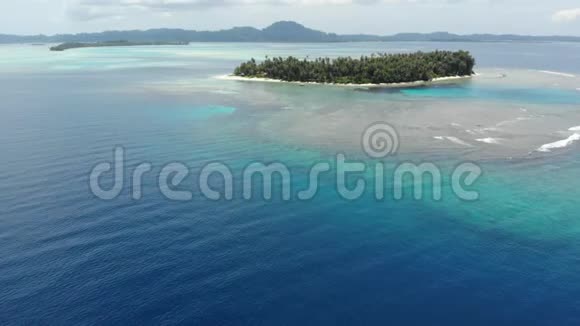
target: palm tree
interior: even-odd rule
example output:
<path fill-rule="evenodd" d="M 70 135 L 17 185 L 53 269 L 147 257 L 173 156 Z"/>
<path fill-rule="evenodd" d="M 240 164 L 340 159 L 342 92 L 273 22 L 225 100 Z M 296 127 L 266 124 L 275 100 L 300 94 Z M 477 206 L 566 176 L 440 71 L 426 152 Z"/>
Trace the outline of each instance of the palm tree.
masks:
<path fill-rule="evenodd" d="M 447 51 L 435 51 L 427 53 L 422 52 L 398 54 L 374 54 L 369 57 L 365 56 L 355 59 L 348 57 L 342 57 L 332 60 L 328 58 L 317 58 L 313 60 L 306 58 L 301 60 L 291 56 L 286 58 L 278 57 L 272 58 L 266 57 L 263 62 L 257 63 L 253 58 L 237 67 L 234 72 L 235 75 L 249 77 L 265 77 L 287 81 L 347 83 L 391 83 L 408 82 L 421 80 L 426 81 L 441 77 L 473 74 L 473 68 L 476 60 L 466 51 L 451 52 Z"/>

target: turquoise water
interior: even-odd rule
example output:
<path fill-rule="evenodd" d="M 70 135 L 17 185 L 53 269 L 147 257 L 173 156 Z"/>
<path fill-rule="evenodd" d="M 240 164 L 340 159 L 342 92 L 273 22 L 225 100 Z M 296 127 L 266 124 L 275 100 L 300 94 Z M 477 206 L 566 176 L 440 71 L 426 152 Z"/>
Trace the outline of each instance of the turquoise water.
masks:
<path fill-rule="evenodd" d="M 191 117 L 195 119 L 205 120 L 214 117 L 214 116 L 227 115 L 234 113 L 237 109 L 232 107 L 214 106 L 206 106 L 208 107 L 196 108 L 189 108 L 183 109 L 190 113 L 191 113 Z"/>
<path fill-rule="evenodd" d="M 580 156 L 577 143 L 549 153 L 530 153 L 541 145 L 569 137 L 568 127 L 580 126 L 577 78 L 546 75 L 530 70 L 552 70 L 574 75 L 580 72 L 577 44 L 366 44 L 194 44 L 187 48 L 82 49 L 59 56 L 37 47 L 0 46 L 0 145 L 2 168 L 0 172 L 0 323 L 4 324 L 142 324 L 147 323 L 220 324 L 270 324 L 551 325 L 577 325 L 580 321 L 580 224 L 579 220 Z M 265 54 L 342 55 L 375 52 L 386 47 L 395 50 L 468 47 L 477 55 L 480 70 L 508 69 L 505 85 L 482 79 L 459 85 L 385 91 L 371 91 L 331 87 L 232 82 L 213 78 L 230 72 L 238 61 Z M 371 165 L 378 163 L 361 154 L 360 136 L 368 122 L 386 120 L 401 129 L 401 154 L 385 161 L 388 170 L 402 161 L 433 162 L 443 169 L 443 200 L 412 200 L 410 183 L 406 181 L 404 200 L 395 200 L 387 183 L 385 200 L 377 200 L 369 189 L 358 200 L 348 201 L 339 197 L 335 175 L 323 175 L 316 197 L 302 202 L 293 195 L 308 186 L 310 166 L 318 162 L 332 162 L 338 152 Z M 272 200 L 243 200 L 241 178 L 243 167 L 253 162 L 284 162 L 292 172 L 292 200 L 282 201 L 280 188 L 275 188 Z M 100 200 L 89 191 L 89 173 L 96 164 L 112 160 L 115 146 L 124 146 L 127 164 L 121 196 L 111 201 Z M 234 200 L 204 200 L 196 181 L 203 167 L 212 161 L 227 164 L 234 171 Z M 451 170 L 466 159 L 481 166 L 485 174 L 470 188 L 480 192 L 480 199 L 471 203 L 455 197 L 448 177 Z M 192 201 L 170 201 L 160 193 L 158 176 L 165 163 L 183 162 L 192 172 L 177 188 L 194 192 Z M 131 199 L 131 171 L 142 162 L 152 163 L 152 171 L 143 177 L 143 199 Z M 436 140 L 431 136 L 456 136 L 471 144 L 472 148 Z M 476 143 L 474 138 L 499 137 L 500 145 Z M 488 134 L 471 135 L 463 130 L 497 128 Z M 366 172 L 363 179 L 372 185 L 372 173 Z M 426 189 L 432 181 L 422 180 Z"/>
<path fill-rule="evenodd" d="M 535 88 L 515 88 L 509 89 L 497 87 L 475 88 L 467 86 L 463 87 L 451 86 L 441 86 L 439 87 L 426 87 L 407 89 L 402 90 L 403 94 L 413 97 L 441 98 L 446 99 L 479 99 L 505 101 L 536 104 L 567 104 L 580 105 L 580 92 L 575 90 Z"/>

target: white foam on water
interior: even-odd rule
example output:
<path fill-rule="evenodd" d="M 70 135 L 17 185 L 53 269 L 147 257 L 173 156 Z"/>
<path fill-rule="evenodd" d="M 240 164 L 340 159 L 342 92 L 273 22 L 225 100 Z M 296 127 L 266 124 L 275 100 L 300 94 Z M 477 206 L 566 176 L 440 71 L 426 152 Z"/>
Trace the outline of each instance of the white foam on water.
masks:
<path fill-rule="evenodd" d="M 565 77 L 571 78 L 575 78 L 576 76 L 572 74 L 565 73 L 552 71 L 544 70 L 539 70 L 539 72 L 547 74 L 555 75 Z"/>
<path fill-rule="evenodd" d="M 523 121 L 530 120 L 533 118 L 529 117 L 517 117 L 516 119 L 508 120 L 500 122 L 495 125 L 498 127 L 514 124 Z"/>
<path fill-rule="evenodd" d="M 567 130 L 571 131 L 580 131 L 580 126 L 574 126 L 576 127 L 572 127 Z"/>
<path fill-rule="evenodd" d="M 457 144 L 464 146 L 471 147 L 473 146 L 460 139 L 456 137 L 447 137 L 448 140 L 456 144 Z"/>
<path fill-rule="evenodd" d="M 492 132 L 497 131 L 497 128 L 479 128 L 475 129 L 469 129 L 465 130 L 465 132 L 475 136 L 482 135 L 492 131 Z"/>
<path fill-rule="evenodd" d="M 489 138 L 476 139 L 476 141 L 485 143 L 490 144 L 498 144 L 500 143 L 500 139 L 496 138 L 488 137 Z"/>
<path fill-rule="evenodd" d="M 559 141 L 542 145 L 541 147 L 537 149 L 537 151 L 542 152 L 551 152 L 552 149 L 558 149 L 567 147 L 571 145 L 575 142 L 579 140 L 580 140 L 580 134 L 576 133 L 574 133 L 574 134 L 567 138 Z"/>
<path fill-rule="evenodd" d="M 219 90 L 214 90 L 210 91 L 211 93 L 225 95 L 234 95 L 239 94 L 238 92 L 229 90 L 217 89 Z"/>
<path fill-rule="evenodd" d="M 447 140 L 453 143 L 464 146 L 469 147 L 473 147 L 472 145 L 456 137 L 450 136 L 435 136 L 434 139 L 441 140 Z"/>

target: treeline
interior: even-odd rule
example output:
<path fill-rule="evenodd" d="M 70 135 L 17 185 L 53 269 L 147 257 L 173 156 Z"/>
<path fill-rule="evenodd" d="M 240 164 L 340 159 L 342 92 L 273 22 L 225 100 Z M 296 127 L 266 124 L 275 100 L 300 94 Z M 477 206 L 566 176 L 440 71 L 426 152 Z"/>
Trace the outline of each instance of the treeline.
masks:
<path fill-rule="evenodd" d="M 294 57 L 286 57 L 267 58 L 262 62 L 258 63 L 254 58 L 238 66 L 234 72 L 235 76 L 268 78 L 286 81 L 329 83 L 344 84 L 348 83 L 363 84 L 370 83 L 374 84 L 410 82 L 415 81 L 429 81 L 435 78 L 443 77 L 472 75 L 475 59 L 466 51 L 436 51 L 434 52 L 419 52 L 408 54 L 378 54 L 370 56 L 363 56 L 358 59 L 347 57 L 341 57 L 336 59 L 320 58 L 313 60 L 305 59 L 301 60 Z"/>

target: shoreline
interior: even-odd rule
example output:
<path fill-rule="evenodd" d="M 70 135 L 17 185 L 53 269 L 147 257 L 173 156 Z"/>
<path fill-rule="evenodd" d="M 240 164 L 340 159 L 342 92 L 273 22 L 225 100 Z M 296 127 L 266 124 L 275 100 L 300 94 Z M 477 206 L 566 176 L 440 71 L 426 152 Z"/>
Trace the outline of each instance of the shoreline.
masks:
<path fill-rule="evenodd" d="M 478 75 L 477 73 L 473 75 L 463 76 L 452 76 L 435 78 L 429 81 L 418 81 L 397 83 L 367 84 L 355 84 L 351 83 L 347 84 L 331 83 L 308 82 L 292 81 L 287 81 L 276 79 L 256 77 L 247 77 L 231 75 L 224 75 L 216 76 L 215 78 L 223 80 L 256 82 L 277 83 L 285 83 L 303 85 L 320 85 L 331 86 L 354 87 L 379 88 L 404 88 L 411 87 L 428 86 L 434 84 L 441 84 L 447 82 L 452 82 L 466 80 L 470 79 Z"/>
<path fill-rule="evenodd" d="M 49 50 L 53 52 L 61 52 L 72 49 L 91 48 L 114 47 L 123 47 L 146 46 L 182 46 L 189 45 L 189 42 L 171 42 L 167 41 L 151 42 L 140 42 L 118 41 L 108 41 L 106 42 L 67 42 L 59 44 L 60 45 L 50 47 Z"/>

